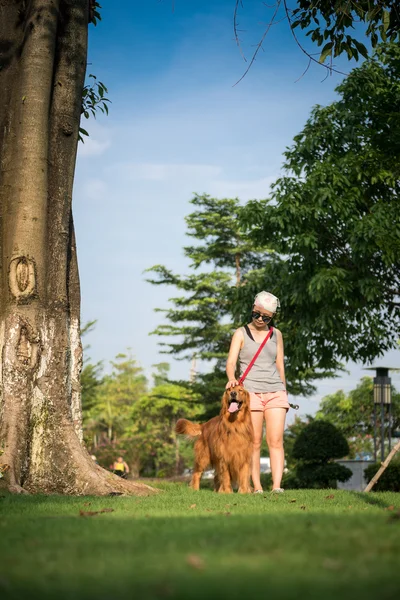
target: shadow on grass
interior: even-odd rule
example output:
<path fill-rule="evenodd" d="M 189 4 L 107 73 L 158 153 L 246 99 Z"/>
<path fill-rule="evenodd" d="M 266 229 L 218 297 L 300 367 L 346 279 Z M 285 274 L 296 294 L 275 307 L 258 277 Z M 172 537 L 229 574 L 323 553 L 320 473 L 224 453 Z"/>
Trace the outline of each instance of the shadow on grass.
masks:
<path fill-rule="evenodd" d="M 367 492 L 363 492 L 351 491 L 350 494 L 365 503 L 370 505 L 379 507 L 383 509 L 387 509 L 390 505 L 389 503 L 376 496 L 374 493 Z"/>

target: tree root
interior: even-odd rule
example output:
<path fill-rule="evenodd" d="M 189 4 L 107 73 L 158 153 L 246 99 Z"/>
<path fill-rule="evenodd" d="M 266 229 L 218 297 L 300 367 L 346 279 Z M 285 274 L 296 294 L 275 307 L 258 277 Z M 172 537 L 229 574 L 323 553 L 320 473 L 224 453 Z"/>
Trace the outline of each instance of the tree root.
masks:
<path fill-rule="evenodd" d="M 158 493 L 160 491 L 143 483 L 136 482 L 131 480 L 125 480 L 109 472 L 97 465 L 95 467 L 95 474 L 82 482 L 82 486 L 80 491 L 74 492 L 80 495 L 125 495 L 148 496 Z"/>
<path fill-rule="evenodd" d="M 42 494 L 49 495 L 58 494 L 76 496 L 90 495 L 101 496 L 148 496 L 159 493 L 160 490 L 151 487 L 143 483 L 123 479 L 109 472 L 97 465 L 93 465 L 92 468 L 79 473 L 77 478 L 73 483 L 69 483 L 68 479 L 64 480 L 60 479 L 55 483 L 54 478 L 48 486 L 44 481 L 37 482 L 31 481 L 24 485 L 20 485 L 11 481 L 6 477 L 0 480 L 0 491 L 4 490 L 12 494 Z"/>
<path fill-rule="evenodd" d="M 24 488 L 18 485 L 8 484 L 3 480 L 4 481 L 0 481 L 0 491 L 4 490 L 10 493 L 15 494 L 30 494 Z"/>

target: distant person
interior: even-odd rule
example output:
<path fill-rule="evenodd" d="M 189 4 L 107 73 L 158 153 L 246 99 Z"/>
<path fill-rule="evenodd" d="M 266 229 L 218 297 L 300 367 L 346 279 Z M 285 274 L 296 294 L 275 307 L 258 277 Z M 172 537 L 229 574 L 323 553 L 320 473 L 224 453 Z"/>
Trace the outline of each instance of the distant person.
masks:
<path fill-rule="evenodd" d="M 117 475 L 123 478 L 126 478 L 130 470 L 128 465 L 120 455 L 115 462 L 113 464 L 113 472 Z"/>

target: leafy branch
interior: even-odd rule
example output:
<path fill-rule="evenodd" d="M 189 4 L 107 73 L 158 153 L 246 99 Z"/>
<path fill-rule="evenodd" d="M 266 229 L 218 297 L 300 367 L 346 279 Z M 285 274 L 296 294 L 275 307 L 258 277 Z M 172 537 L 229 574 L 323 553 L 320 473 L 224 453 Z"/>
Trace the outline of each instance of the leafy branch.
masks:
<path fill-rule="evenodd" d="M 108 103 L 112 102 L 104 95 L 108 94 L 108 90 L 104 83 L 98 80 L 96 76 L 90 73 L 88 84 L 84 87 L 82 95 L 82 102 L 81 115 L 82 113 L 87 120 L 92 116 L 96 119 L 96 111 L 100 110 L 104 115 L 109 113 Z M 83 136 L 89 136 L 89 133 L 84 128 L 80 127 L 79 130 L 79 140 L 84 142 L 82 135 Z"/>

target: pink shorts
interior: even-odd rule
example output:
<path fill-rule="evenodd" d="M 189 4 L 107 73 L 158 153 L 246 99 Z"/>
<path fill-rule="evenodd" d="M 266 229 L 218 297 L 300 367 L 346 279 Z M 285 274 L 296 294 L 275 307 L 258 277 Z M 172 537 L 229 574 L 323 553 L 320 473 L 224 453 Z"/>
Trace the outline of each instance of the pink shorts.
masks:
<path fill-rule="evenodd" d="M 275 408 L 284 408 L 289 411 L 290 405 L 289 407 L 287 392 L 282 390 L 280 391 L 271 392 L 265 393 L 258 393 L 250 392 L 250 407 L 251 411 L 264 411 L 268 409 Z"/>

